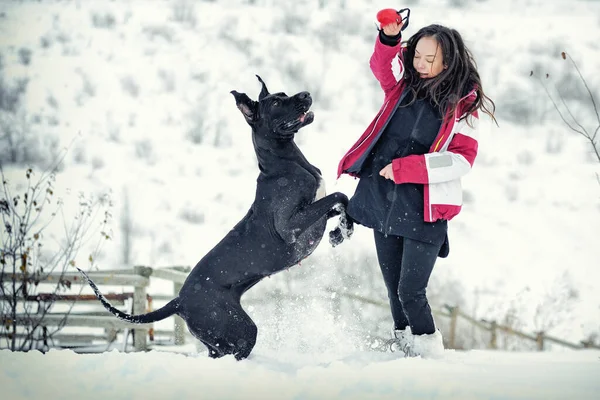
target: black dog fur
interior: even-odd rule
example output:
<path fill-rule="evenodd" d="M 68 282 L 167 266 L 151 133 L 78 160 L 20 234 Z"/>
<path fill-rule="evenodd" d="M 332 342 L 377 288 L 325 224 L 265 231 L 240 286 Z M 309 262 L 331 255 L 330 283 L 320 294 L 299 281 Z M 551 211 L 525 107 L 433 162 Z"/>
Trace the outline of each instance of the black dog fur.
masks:
<path fill-rule="evenodd" d="M 309 92 L 301 92 L 289 97 L 283 93 L 270 94 L 264 82 L 257 76 L 262 86 L 258 101 L 251 100 L 246 94 L 232 91 L 236 104 L 252 129 L 252 138 L 260 171 L 257 181 L 255 200 L 244 218 L 210 251 L 200 260 L 190 273 L 176 298 L 160 309 L 143 315 L 129 315 L 113 307 L 99 291 L 96 285 L 82 272 L 106 309 L 119 318 L 134 323 L 150 323 L 178 314 L 186 321 L 189 331 L 208 348 L 209 356 L 215 358 L 232 353 L 238 360 L 248 357 L 256 343 L 257 327 L 240 305 L 241 296 L 261 279 L 296 265 L 314 251 L 324 235 L 327 219 L 339 215 L 339 225 L 329 233 L 329 241 L 334 247 L 350 236 L 353 230 L 352 220 L 346 215 L 347 196 L 339 192 L 318 198 L 322 181 L 320 170 L 308 162 L 294 142 L 295 132 L 313 121 L 313 113 L 308 111 L 312 103 Z"/>

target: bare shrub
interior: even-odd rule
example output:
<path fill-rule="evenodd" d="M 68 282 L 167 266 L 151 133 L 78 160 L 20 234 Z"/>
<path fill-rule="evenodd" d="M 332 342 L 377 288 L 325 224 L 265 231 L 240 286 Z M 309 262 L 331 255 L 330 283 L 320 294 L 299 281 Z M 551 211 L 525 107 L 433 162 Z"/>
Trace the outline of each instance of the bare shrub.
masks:
<path fill-rule="evenodd" d="M 20 78 L 13 81 L 12 84 L 6 81 L 2 75 L 0 75 L 0 109 L 12 113 L 16 113 L 19 108 L 20 108 L 22 99 L 26 91 L 29 82 L 29 78 Z"/>
<path fill-rule="evenodd" d="M 187 121 L 188 127 L 185 133 L 186 138 L 194 144 L 211 144 L 216 147 L 227 147 L 231 146 L 231 135 L 226 128 L 226 123 L 223 121 L 220 109 L 218 108 L 205 97 L 199 97 L 195 105 L 187 113 Z M 210 90 L 210 87 L 205 90 Z"/>
<path fill-rule="evenodd" d="M 517 185 L 513 184 L 507 184 L 505 187 L 505 192 L 507 199 L 511 202 L 515 202 L 518 200 L 519 190 Z"/>
<path fill-rule="evenodd" d="M 135 142 L 135 153 L 138 158 L 145 160 L 150 163 L 154 163 L 155 159 L 154 147 L 151 140 L 147 139 L 143 139 Z"/>
<path fill-rule="evenodd" d="M 463 192 L 463 203 L 466 204 L 473 204 L 475 201 L 475 195 L 470 190 L 466 189 L 464 189 Z"/>
<path fill-rule="evenodd" d="M 205 220 L 205 216 L 203 212 L 199 210 L 197 206 L 194 206 L 190 204 L 186 204 L 179 212 L 179 218 L 192 224 L 202 224 Z"/>
<path fill-rule="evenodd" d="M 589 143 L 595 157 L 600 163 L 600 144 L 597 139 L 600 131 L 600 110 L 596 102 L 591 89 L 586 80 L 583 76 L 578 66 L 568 53 L 563 51 L 561 54 L 562 59 L 570 62 L 576 72 L 580 82 L 582 83 L 590 103 L 594 121 L 592 126 L 586 126 L 585 118 L 575 116 L 573 110 L 574 105 L 572 101 L 568 102 L 567 100 L 579 99 L 580 96 L 566 92 L 557 85 L 552 85 L 546 82 L 551 82 L 551 77 L 549 73 L 541 74 L 531 71 L 530 76 L 534 76 L 540 83 L 546 92 L 559 116 L 564 123 L 569 129 L 581 135 Z M 573 87 L 568 73 L 561 78 L 562 82 L 567 81 L 566 87 Z M 551 93 L 552 86 L 555 89 L 556 96 Z M 600 175 L 598 179 L 600 182 Z"/>
<path fill-rule="evenodd" d="M 569 318 L 575 308 L 575 302 L 579 297 L 579 293 L 574 284 L 568 272 L 565 271 L 561 276 L 554 280 L 552 284 L 545 292 L 541 300 L 536 307 L 534 317 L 534 322 L 536 330 L 542 332 L 547 332 Z"/>
<path fill-rule="evenodd" d="M 104 29 L 113 29 L 116 24 L 116 19 L 113 13 L 106 11 L 102 12 L 98 11 L 93 11 L 91 14 L 92 24 L 95 28 Z"/>
<path fill-rule="evenodd" d="M 69 311 L 54 330 L 45 326 L 44 319 L 60 295 L 70 288 L 70 282 L 62 278 L 72 266 L 92 268 L 102 245 L 110 236 L 108 229 L 110 214 L 110 199 L 106 196 L 96 197 L 79 193 L 75 212 L 70 217 L 64 199 L 55 194 L 56 166 L 63 160 L 59 160 L 53 168 L 38 172 L 29 167 L 25 171 L 25 182 L 20 188 L 6 176 L 0 164 L 1 187 L 0 211 L 3 227 L 0 239 L 2 247 L 0 253 L 0 348 L 7 348 L 13 351 L 47 350 L 54 334 L 64 326 Z M 77 262 L 78 252 L 90 245 L 91 250 L 84 263 Z M 51 288 L 44 301 L 34 301 L 43 286 Z M 52 228 L 60 228 L 58 236 L 53 235 Z M 53 283 L 46 283 L 51 275 Z M 97 239 L 97 243 L 90 243 L 93 238 Z M 103 221 L 97 225 L 98 217 Z"/>
<path fill-rule="evenodd" d="M 75 99 L 78 105 L 82 106 L 85 102 L 87 100 L 94 97 L 96 94 L 96 87 L 91 81 L 88 75 L 79 68 L 77 68 L 75 72 L 80 76 L 82 82 L 81 91 L 77 95 Z"/>
<path fill-rule="evenodd" d="M 98 155 L 94 155 L 96 156 L 93 156 L 91 162 L 93 170 L 98 170 L 104 167 L 106 163 L 102 157 Z"/>
<path fill-rule="evenodd" d="M 32 123 L 42 123 L 42 117 L 30 118 L 22 104 L 22 100 L 25 94 L 29 82 L 27 78 L 16 79 L 10 85 L 0 74 L 0 159 L 7 163 L 38 165 L 47 168 L 51 161 L 57 157 L 59 150 L 59 142 L 57 136 L 49 134 L 42 135 L 34 130 Z M 52 120 L 48 118 L 48 123 L 53 124 Z"/>
<path fill-rule="evenodd" d="M 132 259 L 133 235 L 133 221 L 129 197 L 129 193 L 127 189 L 124 189 L 123 196 L 123 201 L 119 224 L 121 233 L 122 257 L 123 265 L 131 265 Z"/>
<path fill-rule="evenodd" d="M 30 49 L 26 48 L 20 48 L 18 52 L 18 55 L 20 63 L 26 66 L 30 64 L 31 62 L 32 55 L 32 51 Z"/>
<path fill-rule="evenodd" d="M 140 92 L 140 88 L 139 86 L 133 77 L 129 75 L 125 76 L 120 79 L 121 87 L 124 91 L 130 95 L 131 97 L 136 98 L 139 96 Z"/>
<path fill-rule="evenodd" d="M 146 25 L 141 31 L 151 40 L 155 40 L 155 38 L 161 38 L 168 43 L 172 43 L 175 34 L 173 30 L 169 27 L 164 25 Z"/>
<path fill-rule="evenodd" d="M 470 0 L 449 0 L 448 2 L 451 7 L 456 8 L 466 8 L 469 4 L 472 1 Z"/>
<path fill-rule="evenodd" d="M 531 126 L 540 123 L 545 119 L 545 115 L 547 111 L 543 99 L 535 96 L 531 96 L 529 88 L 521 87 L 516 83 L 511 83 L 506 86 L 504 90 L 498 97 L 498 103 L 503 105 L 497 111 L 499 118 L 505 119 L 522 126 Z"/>
<path fill-rule="evenodd" d="M 280 26 L 282 26 L 285 33 L 290 34 L 296 35 L 300 35 L 303 33 L 304 27 L 308 24 L 309 20 L 309 16 L 302 13 L 298 13 L 296 9 L 288 9 L 284 14 L 281 19 Z"/>
<path fill-rule="evenodd" d="M 196 7 L 194 2 L 190 0 L 177 0 L 173 2 L 171 9 L 172 13 L 171 17 L 173 21 L 180 23 L 189 25 L 191 27 L 195 27 L 197 22 L 197 16 Z"/>
<path fill-rule="evenodd" d="M 176 87 L 175 78 L 173 71 L 169 71 L 162 69 L 160 69 L 157 74 L 162 84 L 163 90 L 166 92 L 174 92 Z"/>
<path fill-rule="evenodd" d="M 532 165 L 534 161 L 534 156 L 531 151 L 525 150 L 523 150 L 518 153 L 516 157 L 519 164 L 529 166 L 527 165 Z"/>

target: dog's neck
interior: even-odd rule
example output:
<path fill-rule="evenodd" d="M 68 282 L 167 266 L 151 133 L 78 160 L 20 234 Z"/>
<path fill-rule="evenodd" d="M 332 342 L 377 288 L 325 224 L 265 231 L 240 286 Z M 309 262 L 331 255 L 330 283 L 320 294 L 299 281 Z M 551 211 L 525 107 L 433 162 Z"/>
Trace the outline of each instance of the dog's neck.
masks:
<path fill-rule="evenodd" d="M 293 139 L 282 140 L 263 138 L 259 138 L 253 134 L 253 143 L 260 171 L 265 174 L 276 173 L 281 172 L 282 166 L 282 160 L 288 160 L 299 164 L 312 171 L 314 168 L 304 156 L 296 144 Z"/>

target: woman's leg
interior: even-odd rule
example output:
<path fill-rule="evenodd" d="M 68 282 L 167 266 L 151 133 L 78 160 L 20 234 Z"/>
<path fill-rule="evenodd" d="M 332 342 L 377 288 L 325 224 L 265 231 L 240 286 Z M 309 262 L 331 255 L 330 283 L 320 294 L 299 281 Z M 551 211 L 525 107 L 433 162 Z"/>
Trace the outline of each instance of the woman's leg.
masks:
<path fill-rule="evenodd" d="M 398 293 L 399 283 L 400 279 L 403 247 L 403 238 L 398 236 L 386 235 L 374 230 L 375 242 L 378 260 L 387 290 L 395 330 L 403 330 L 408 326 L 409 322 L 403 310 Z"/>
<path fill-rule="evenodd" d="M 404 238 L 402 256 L 402 265 L 398 288 L 399 296 L 402 308 L 408 319 L 413 335 L 431 334 L 435 332 L 435 326 L 431 310 L 426 295 L 426 291 L 429 279 L 438 255 L 440 249 L 440 245 L 435 245 L 414 240 L 408 238 Z"/>

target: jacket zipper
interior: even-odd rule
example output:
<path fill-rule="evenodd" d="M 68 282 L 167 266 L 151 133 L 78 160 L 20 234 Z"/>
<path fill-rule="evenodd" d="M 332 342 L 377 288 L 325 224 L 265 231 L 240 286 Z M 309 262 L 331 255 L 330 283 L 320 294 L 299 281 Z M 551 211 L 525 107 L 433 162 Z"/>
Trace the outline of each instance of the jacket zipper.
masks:
<path fill-rule="evenodd" d="M 367 136 L 357 145 L 350 151 L 348 153 L 346 156 L 347 157 L 358 149 L 367 139 L 371 137 L 379 120 L 382 116 L 389 103 L 389 99 L 384 105 L 379 114 L 373 126 L 373 128 L 369 135 Z"/>
<path fill-rule="evenodd" d="M 392 201 L 388 210 L 385 222 L 384 228 L 384 232 L 391 232 L 391 227 L 389 222 L 392 212 L 394 208 L 397 197 L 396 195 L 397 185 L 394 181 L 394 188 L 392 197 Z M 409 136 L 409 140 L 408 144 L 410 144 L 410 138 L 412 138 L 417 125 L 419 123 L 423 113 L 423 108 L 421 108 L 415 122 L 415 125 L 412 130 Z M 402 153 L 401 157 L 405 156 L 404 151 L 405 153 L 406 147 Z"/>
<path fill-rule="evenodd" d="M 359 148 L 368 138 L 372 136 L 378 121 L 383 115 L 385 110 L 390 102 L 389 100 L 385 102 L 383 107 L 376 120 L 372 130 L 367 137 L 356 146 L 350 151 L 348 153 L 345 157 L 347 157 Z M 394 115 L 394 111 L 388 115 L 386 120 L 383 124 L 378 131 L 378 133 L 383 131 L 387 126 L 387 125 L 393 116 Z M 403 91 L 398 99 L 395 104 L 394 109 L 395 110 L 401 102 L 407 93 Z M 364 153 L 359 156 L 359 160 L 360 159 Z"/>

